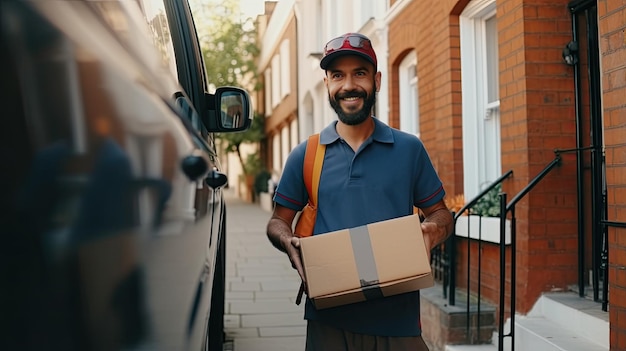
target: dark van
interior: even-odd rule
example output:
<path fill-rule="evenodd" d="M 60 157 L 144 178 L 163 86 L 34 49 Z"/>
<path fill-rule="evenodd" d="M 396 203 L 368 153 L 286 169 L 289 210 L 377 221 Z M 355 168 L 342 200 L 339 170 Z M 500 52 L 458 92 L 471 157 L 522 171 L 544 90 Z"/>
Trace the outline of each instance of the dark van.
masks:
<path fill-rule="evenodd" d="M 222 173 L 213 134 L 246 130 L 251 124 L 252 112 L 249 95 L 240 88 L 222 87 L 210 92 L 188 0 L 1 0 L 0 7 L 1 154 L 0 251 L 0 350 L 221 350 L 223 342 L 226 225 L 223 192 L 228 180 Z"/>

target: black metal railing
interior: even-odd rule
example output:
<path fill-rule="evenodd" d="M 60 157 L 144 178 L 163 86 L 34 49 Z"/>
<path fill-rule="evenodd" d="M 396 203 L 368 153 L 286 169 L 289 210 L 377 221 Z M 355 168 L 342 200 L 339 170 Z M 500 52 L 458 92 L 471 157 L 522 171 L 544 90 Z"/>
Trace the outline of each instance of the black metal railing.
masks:
<path fill-rule="evenodd" d="M 504 338 L 509 336 L 511 340 L 510 347 L 510 351 L 514 351 L 515 324 L 516 278 L 516 224 L 515 207 L 518 202 L 531 190 L 554 168 L 560 164 L 561 158 L 560 153 L 556 152 L 555 159 L 548 164 L 542 171 L 507 204 L 507 197 L 505 192 L 500 194 L 500 293 L 499 306 L 498 351 L 504 351 Z M 510 269 L 510 299 L 509 303 L 510 325 L 510 331 L 505 335 L 504 330 L 505 303 L 506 283 L 506 219 L 510 211 L 510 252 L 511 256 Z"/>
<path fill-rule="evenodd" d="M 441 283 L 443 291 L 443 297 L 448 300 L 448 304 L 451 306 L 456 306 L 456 291 L 457 259 L 456 255 L 457 245 L 457 237 L 456 226 L 458 218 L 463 215 L 471 213 L 471 210 L 483 199 L 514 173 L 511 169 L 489 185 L 453 215 L 454 222 L 452 235 L 441 245 L 433 249 L 431 256 L 431 262 L 434 278 Z M 481 316 L 481 292 L 480 288 L 481 284 L 481 253 L 482 239 L 481 230 L 482 216 L 479 216 L 478 234 L 473 236 L 470 232 L 469 221 L 467 231 L 468 242 L 467 249 L 467 264 L 466 277 L 467 281 L 466 308 L 466 334 L 469 339 L 471 325 L 470 321 L 471 317 L 471 287 L 470 283 L 471 279 L 471 267 L 470 238 L 477 237 L 478 251 L 478 277 L 477 290 L 475 296 L 477 301 L 476 306 L 476 312 L 477 316 Z M 476 331 L 475 335 L 479 335 L 481 323 L 475 323 Z"/>
<path fill-rule="evenodd" d="M 608 312 L 608 227 L 622 228 L 626 228 L 626 223 L 606 220 L 600 222 L 603 227 L 603 239 L 601 263 L 602 267 L 601 267 L 603 276 L 602 299 L 602 309 L 604 312 Z"/>
<path fill-rule="evenodd" d="M 555 168 L 561 164 L 563 153 L 578 152 L 584 149 L 556 149 L 555 158 L 520 191 L 508 202 L 506 192 L 499 193 L 500 211 L 499 245 L 500 253 L 500 272 L 498 334 L 498 350 L 504 350 L 504 338 L 510 338 L 509 350 L 514 351 L 516 300 L 516 258 L 517 246 L 516 205 L 548 174 Z M 472 210 L 476 204 L 511 175 L 514 171 L 510 170 L 486 188 L 457 212 L 453 213 L 454 223 L 453 233 L 446 242 L 434 249 L 431 262 L 435 279 L 442 283 L 444 298 L 448 300 L 448 304 L 452 306 L 456 305 L 457 261 L 457 219 Z M 470 295 L 476 298 L 475 310 L 480 317 L 481 290 L 481 279 L 482 217 L 479 217 L 478 234 L 470 233 L 470 226 L 468 220 L 467 237 L 467 277 L 466 334 L 469 338 L 471 324 Z M 615 227 L 626 228 L 626 223 L 603 219 L 598 221 L 603 233 L 602 237 L 601 264 L 599 269 L 594 268 L 594 274 L 600 272 L 602 287 L 598 289 L 597 284 L 594 280 L 594 301 L 601 300 L 603 312 L 608 310 L 608 256 L 607 233 L 609 227 Z M 470 239 L 477 239 L 477 267 L 471 267 L 471 250 Z M 471 268 L 478 272 L 476 291 L 471 292 Z M 508 308 L 510 331 L 504 331 L 505 314 Z M 509 286 L 507 290 L 507 249 L 510 255 L 509 273 L 510 277 Z M 505 302 L 508 290 L 510 299 L 507 306 Z M 602 298 L 597 298 L 598 290 L 602 292 Z M 480 328 L 480 324 L 476 324 L 476 328 Z M 507 225 L 510 230 L 507 234 Z M 583 281 L 578 283 L 583 286 Z"/>
<path fill-rule="evenodd" d="M 487 187 L 464 206 L 454 216 L 454 221 L 453 234 L 451 237 L 456 238 L 456 224 L 459 217 L 465 214 L 469 215 L 473 207 L 474 207 L 494 189 L 513 174 L 513 170 L 509 170 Z M 468 241 L 467 245 L 466 280 L 467 291 L 466 298 L 466 334 L 469 338 L 471 325 L 470 321 L 471 317 L 470 313 L 471 305 L 471 251 L 470 238 L 472 237 L 470 227 L 470 220 L 468 220 L 467 235 Z M 476 311 L 477 316 L 481 316 L 481 302 L 482 298 L 481 289 L 481 271 L 482 259 L 481 255 L 482 249 L 482 215 L 479 219 L 478 236 L 477 243 L 478 247 L 477 252 L 477 261 L 478 265 L 477 270 Z M 456 294 L 456 279 L 451 279 L 450 288 L 449 301 L 450 305 L 455 305 L 454 297 Z M 451 257 L 451 267 L 456 267 L 456 255 Z M 479 335 L 480 327 L 480 322 L 475 324 L 476 331 L 475 335 Z M 456 278 L 454 274 L 451 278 Z"/>

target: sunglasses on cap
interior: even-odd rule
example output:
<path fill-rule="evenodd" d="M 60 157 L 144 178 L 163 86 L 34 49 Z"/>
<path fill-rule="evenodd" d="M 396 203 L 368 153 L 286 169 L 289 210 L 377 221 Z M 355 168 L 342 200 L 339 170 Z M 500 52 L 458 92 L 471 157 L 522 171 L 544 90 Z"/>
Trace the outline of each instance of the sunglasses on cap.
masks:
<path fill-rule="evenodd" d="M 340 37 L 330 40 L 326 45 L 324 49 L 324 55 L 328 55 L 334 51 L 342 48 L 367 49 L 372 49 L 371 42 L 368 38 L 357 34 L 352 34 Z"/>
<path fill-rule="evenodd" d="M 326 70 L 333 59 L 344 54 L 353 54 L 358 55 L 372 63 L 376 69 L 377 65 L 377 59 L 371 41 L 365 36 L 358 33 L 347 33 L 329 41 L 324 48 L 324 53 L 320 63 L 320 67 L 325 70 Z"/>

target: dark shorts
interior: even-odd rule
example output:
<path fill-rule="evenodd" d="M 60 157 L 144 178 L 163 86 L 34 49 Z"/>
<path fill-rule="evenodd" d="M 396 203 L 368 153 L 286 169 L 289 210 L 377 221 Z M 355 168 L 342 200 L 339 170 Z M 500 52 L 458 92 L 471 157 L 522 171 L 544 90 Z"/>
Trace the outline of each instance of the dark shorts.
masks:
<path fill-rule="evenodd" d="M 309 320 L 307 326 L 306 351 L 428 351 L 428 348 L 421 336 L 411 337 L 391 337 L 357 334 L 336 328 L 314 321 Z"/>

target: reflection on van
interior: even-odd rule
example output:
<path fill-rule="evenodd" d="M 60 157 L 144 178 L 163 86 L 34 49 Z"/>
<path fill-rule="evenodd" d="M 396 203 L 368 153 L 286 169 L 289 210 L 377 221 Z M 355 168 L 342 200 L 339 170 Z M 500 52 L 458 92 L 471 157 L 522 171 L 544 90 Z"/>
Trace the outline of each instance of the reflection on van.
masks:
<path fill-rule="evenodd" d="M 186 1 L 93 1 L 0 1 L 0 67 L 2 78 L 3 139 L 2 208 L 0 259 L 3 269 L 0 303 L 2 326 L 1 348 L 8 350 L 149 350 L 221 349 L 224 307 L 225 213 L 222 189 L 226 182 L 214 147 L 212 131 L 226 132 L 246 129 L 250 125 L 251 107 L 247 92 L 233 87 L 220 88 L 214 95 L 207 94 L 202 60 L 189 35 L 170 33 L 168 23 L 174 22 L 196 36 Z M 216 117 L 216 111 L 230 111 L 238 118 L 231 127 Z M 194 83 L 179 80 L 182 61 L 186 71 L 199 77 Z"/>

